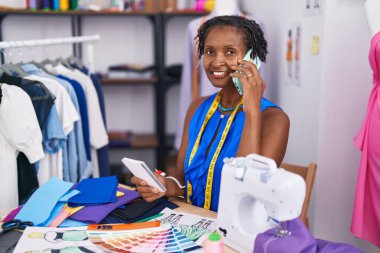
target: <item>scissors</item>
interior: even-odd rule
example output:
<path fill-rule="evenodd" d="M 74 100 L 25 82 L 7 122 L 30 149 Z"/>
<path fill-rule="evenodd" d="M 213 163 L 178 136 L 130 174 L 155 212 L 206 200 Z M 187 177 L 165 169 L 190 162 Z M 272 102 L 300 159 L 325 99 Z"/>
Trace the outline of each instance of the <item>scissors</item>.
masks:
<path fill-rule="evenodd" d="M 24 222 L 18 219 L 13 219 L 5 222 L 1 225 L 2 231 L 0 231 L 0 235 L 15 229 L 18 230 L 23 230 L 28 226 L 32 226 L 34 225 L 33 222 L 28 221 L 24 221 Z"/>

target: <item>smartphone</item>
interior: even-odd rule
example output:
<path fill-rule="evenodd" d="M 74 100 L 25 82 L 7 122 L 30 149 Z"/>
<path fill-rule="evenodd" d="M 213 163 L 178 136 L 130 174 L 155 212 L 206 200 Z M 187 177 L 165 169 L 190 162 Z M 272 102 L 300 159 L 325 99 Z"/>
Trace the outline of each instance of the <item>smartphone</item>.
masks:
<path fill-rule="evenodd" d="M 241 81 L 236 77 L 232 77 L 233 82 L 240 95 L 243 95 L 243 89 Z M 256 57 L 253 59 L 253 63 L 256 65 L 257 69 L 259 69 L 261 65 L 261 62 L 258 57 Z M 250 58 L 252 51 L 252 49 L 249 49 L 245 55 L 243 59 L 244 60 L 248 61 L 252 58 Z M 240 66 L 242 66 L 241 63 Z"/>

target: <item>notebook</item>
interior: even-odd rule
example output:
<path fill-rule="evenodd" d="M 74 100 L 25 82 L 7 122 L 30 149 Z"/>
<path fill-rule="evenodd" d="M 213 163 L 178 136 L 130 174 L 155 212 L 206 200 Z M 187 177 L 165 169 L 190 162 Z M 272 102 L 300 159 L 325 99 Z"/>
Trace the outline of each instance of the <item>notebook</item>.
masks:
<path fill-rule="evenodd" d="M 166 189 L 157 178 L 145 163 L 145 162 L 128 158 L 123 158 L 122 161 L 126 167 L 130 170 L 133 175 L 146 181 L 150 186 L 155 187 L 160 191 L 165 193 Z"/>

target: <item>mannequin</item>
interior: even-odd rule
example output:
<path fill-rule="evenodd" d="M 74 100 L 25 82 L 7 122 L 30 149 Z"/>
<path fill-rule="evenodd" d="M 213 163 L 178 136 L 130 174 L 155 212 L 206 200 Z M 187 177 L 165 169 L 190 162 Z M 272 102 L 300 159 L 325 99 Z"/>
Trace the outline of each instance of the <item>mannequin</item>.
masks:
<path fill-rule="evenodd" d="M 380 78 L 379 80 L 380 66 L 379 62 L 380 54 L 380 0 L 367 0 L 365 6 L 371 37 L 369 55 L 369 60 L 373 73 L 373 85 L 368 104 L 367 111 L 364 121 L 359 131 L 354 140 L 354 144 L 361 152 L 361 156 L 355 195 L 355 200 L 352 219 L 351 232 L 358 237 L 366 240 L 380 247 L 380 211 L 379 207 L 380 201 L 378 196 L 380 196 L 380 177 L 378 177 L 380 170 L 380 147 L 378 144 L 380 141 L 380 135 L 378 130 L 380 127 L 380 96 L 378 95 L 380 90 Z"/>
<path fill-rule="evenodd" d="M 239 6 L 238 8 L 237 0 L 216 0 L 215 3 L 214 8 L 211 14 L 212 14 L 212 16 L 231 15 L 239 15 L 240 13 Z"/>
<path fill-rule="evenodd" d="M 365 9 L 368 23 L 371 35 L 373 36 L 378 32 L 380 31 L 380 1 L 378 0 L 366 0 L 365 5 Z"/>

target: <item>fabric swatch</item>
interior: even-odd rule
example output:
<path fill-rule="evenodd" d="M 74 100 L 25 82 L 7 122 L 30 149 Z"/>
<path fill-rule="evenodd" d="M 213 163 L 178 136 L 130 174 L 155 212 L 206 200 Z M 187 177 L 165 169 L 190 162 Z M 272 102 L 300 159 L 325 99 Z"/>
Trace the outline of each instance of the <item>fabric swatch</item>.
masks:
<path fill-rule="evenodd" d="M 132 217 L 127 204 L 127 209 L 122 209 L 118 208 L 112 212 L 99 223 L 104 224 L 127 223 L 125 224 L 136 222 L 143 219 L 150 217 L 159 213 L 166 208 L 174 209 L 178 207 L 179 206 L 169 201 L 165 198 L 160 198 L 164 201 L 160 201 L 158 205 L 152 206 L 151 210 L 146 210 L 145 212 L 138 216 L 133 216 L 133 218 L 126 218 L 129 217 L 127 216 Z M 132 206 L 134 203 L 130 205 Z"/>
<path fill-rule="evenodd" d="M 62 228 L 63 227 L 75 227 L 88 226 L 88 223 L 86 223 L 78 221 L 68 218 L 69 219 L 65 219 L 58 227 Z"/>
<path fill-rule="evenodd" d="M 124 205 L 140 197 L 139 193 L 137 191 L 124 189 L 125 188 L 118 188 L 118 191 L 122 191 L 125 195 L 117 198 L 117 202 L 105 204 L 103 205 L 91 206 L 87 206 L 70 216 L 71 219 L 84 222 L 97 223 L 98 223 L 103 219 L 111 212 L 120 206 Z"/>
<path fill-rule="evenodd" d="M 67 192 L 68 192 L 73 185 L 73 183 L 66 182 L 59 179 L 55 177 L 53 177 L 34 192 L 33 194 L 24 206 L 16 216 L 15 218 L 24 221 L 29 221 L 33 222 L 35 226 L 37 226 L 45 222 L 50 216 L 52 211 L 61 197 Z"/>
<path fill-rule="evenodd" d="M 22 209 L 23 205 L 20 205 L 20 206 L 14 209 L 4 218 L 3 222 L 4 222 L 14 219 L 17 214 L 18 214 L 21 209 Z"/>
<path fill-rule="evenodd" d="M 100 205 L 107 203 L 116 202 L 116 198 L 117 184 L 118 184 L 116 176 L 111 176 L 109 177 L 95 178 L 89 179 L 85 179 L 78 183 L 75 190 L 79 190 L 81 193 L 69 199 L 68 206 L 73 207 L 85 205 L 85 206 Z"/>
<path fill-rule="evenodd" d="M 70 191 L 60 198 L 59 201 L 53 209 L 49 217 L 44 223 L 40 224 L 40 226 L 49 226 L 56 218 L 59 214 L 65 210 L 65 204 L 67 203 L 68 199 L 80 193 L 78 190 L 70 190 Z"/>

